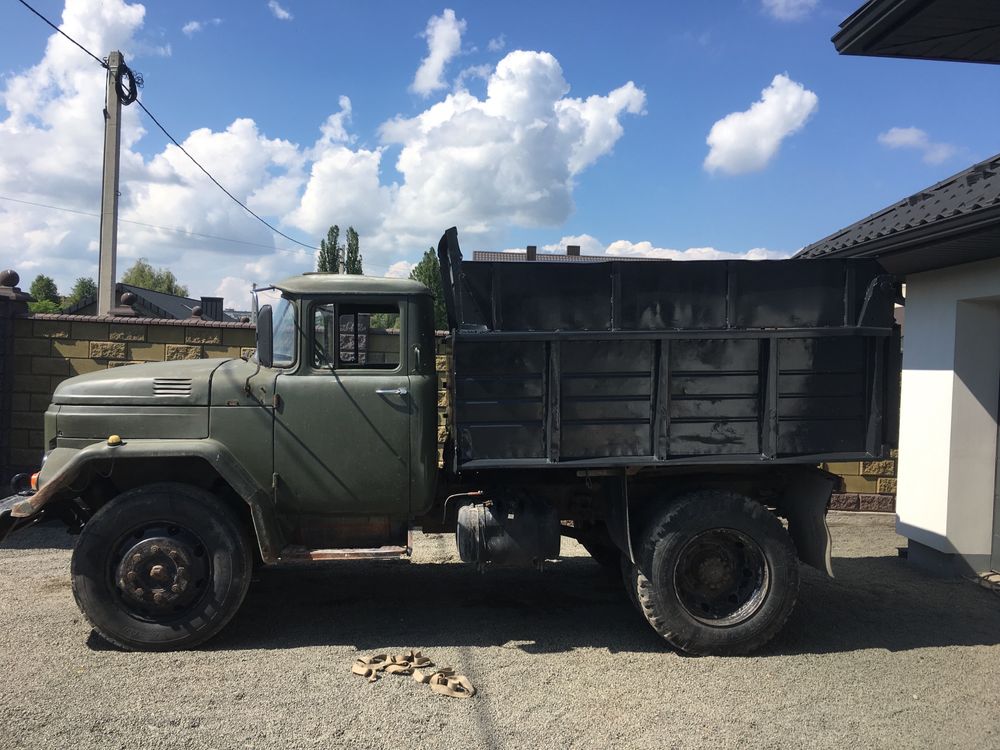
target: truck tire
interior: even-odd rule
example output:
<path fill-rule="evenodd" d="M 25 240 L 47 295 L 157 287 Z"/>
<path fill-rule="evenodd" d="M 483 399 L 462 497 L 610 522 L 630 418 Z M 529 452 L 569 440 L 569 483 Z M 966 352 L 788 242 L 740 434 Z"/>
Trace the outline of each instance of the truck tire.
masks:
<path fill-rule="evenodd" d="M 102 639 L 129 651 L 165 651 L 193 648 L 217 634 L 232 618 L 244 599 L 252 574 L 252 560 L 248 538 L 235 514 L 215 496 L 205 490 L 178 483 L 159 483 L 128 490 L 99 509 L 82 530 L 71 561 L 72 590 L 81 611 Z"/>
<path fill-rule="evenodd" d="M 782 628 L 794 607 L 799 585 L 798 561 L 793 542 L 778 519 L 762 505 L 732 491 L 708 490 L 684 495 L 649 526 L 642 547 L 635 584 L 638 601 L 649 624 L 676 649 L 695 655 L 728 655 L 748 653 L 765 644 Z"/>

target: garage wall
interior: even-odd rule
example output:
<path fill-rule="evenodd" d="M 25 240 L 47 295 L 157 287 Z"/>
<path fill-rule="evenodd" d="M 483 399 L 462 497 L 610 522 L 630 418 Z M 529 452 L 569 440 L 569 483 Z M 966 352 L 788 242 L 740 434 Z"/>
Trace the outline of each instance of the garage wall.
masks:
<path fill-rule="evenodd" d="M 998 394 L 1000 390 L 1000 260 L 990 260 L 907 277 L 906 334 L 903 363 L 897 509 L 897 530 L 911 540 L 911 552 L 944 564 L 950 559 L 964 569 L 987 570 L 991 545 L 996 465 Z"/>

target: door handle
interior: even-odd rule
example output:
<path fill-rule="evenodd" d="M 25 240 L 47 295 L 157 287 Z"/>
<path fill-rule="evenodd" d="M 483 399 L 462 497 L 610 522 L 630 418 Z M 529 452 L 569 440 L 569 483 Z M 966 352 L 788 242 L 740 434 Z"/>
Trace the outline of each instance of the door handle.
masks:
<path fill-rule="evenodd" d="M 398 387 L 400 388 L 386 389 L 376 389 L 374 393 L 381 395 L 395 395 L 404 396 L 408 394 L 408 390 L 404 387 Z"/>

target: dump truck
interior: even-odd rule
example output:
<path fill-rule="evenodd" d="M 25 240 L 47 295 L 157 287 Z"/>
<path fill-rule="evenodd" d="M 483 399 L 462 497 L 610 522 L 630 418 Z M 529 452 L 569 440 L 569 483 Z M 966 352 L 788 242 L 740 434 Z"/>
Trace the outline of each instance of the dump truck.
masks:
<path fill-rule="evenodd" d="M 46 452 L 39 473 L 0 505 L 0 538 L 43 519 L 61 519 L 77 537 L 70 567 L 76 603 L 99 635 L 125 650 L 169 650 L 195 647 L 218 633 L 238 611 L 258 565 L 407 557 L 415 531 L 455 534 L 460 559 L 486 572 L 499 565 L 541 569 L 559 556 L 562 537 L 573 538 L 622 582 L 639 615 L 671 646 L 691 654 L 739 654 L 758 648 L 782 629 L 797 599 L 800 562 L 833 575 L 826 511 L 839 478 L 818 468 L 821 462 L 878 459 L 895 443 L 901 338 L 893 317 L 899 284 L 873 260 L 518 262 L 464 262 L 454 227 L 437 245 L 451 345 L 443 396 L 438 389 L 433 301 L 430 290 L 415 281 L 320 273 L 305 273 L 272 285 L 276 301 L 258 310 L 256 353 L 251 357 L 140 364 L 74 377 L 58 385 L 44 419 Z M 394 344 L 375 355 L 367 346 L 365 324 L 375 315 L 399 330 Z"/>

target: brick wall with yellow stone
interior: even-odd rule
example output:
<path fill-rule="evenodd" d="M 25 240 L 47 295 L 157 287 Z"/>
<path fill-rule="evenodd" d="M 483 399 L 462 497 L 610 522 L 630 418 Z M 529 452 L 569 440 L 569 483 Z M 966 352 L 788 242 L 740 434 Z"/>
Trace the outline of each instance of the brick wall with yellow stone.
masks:
<path fill-rule="evenodd" d="M 448 439 L 449 425 L 448 421 L 450 405 L 449 379 L 452 371 L 452 347 L 450 338 L 438 335 L 435 362 L 438 385 L 437 418 L 437 434 L 438 466 L 444 468 L 444 446 Z"/>
<path fill-rule="evenodd" d="M 897 450 L 892 450 L 888 459 L 872 461 L 825 463 L 821 467 L 841 477 L 845 483 L 843 492 L 835 493 L 831 499 L 830 508 L 834 510 L 893 512 L 895 508 L 897 460 L 898 456 Z"/>
<path fill-rule="evenodd" d="M 149 319 L 101 318 L 53 314 L 19 318 L 14 321 L 14 350 L 10 440 L 12 465 L 26 470 L 37 467 L 44 451 L 43 416 L 57 384 L 72 376 L 134 363 L 248 355 L 255 345 L 255 331 L 253 325 L 199 320 L 178 321 Z"/>

